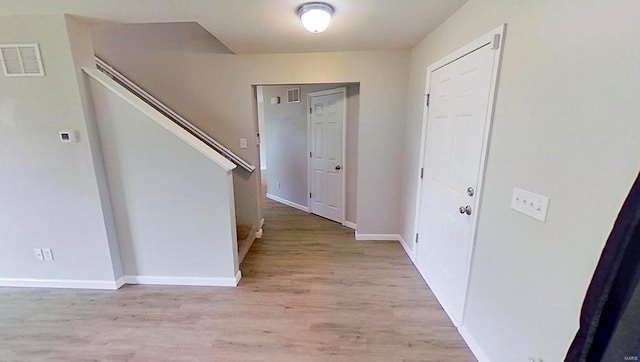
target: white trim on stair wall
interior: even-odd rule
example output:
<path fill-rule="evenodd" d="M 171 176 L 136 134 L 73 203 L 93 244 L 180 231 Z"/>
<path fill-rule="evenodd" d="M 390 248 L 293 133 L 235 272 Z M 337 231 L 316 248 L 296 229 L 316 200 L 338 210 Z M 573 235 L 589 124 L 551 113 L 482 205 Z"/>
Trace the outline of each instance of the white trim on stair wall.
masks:
<path fill-rule="evenodd" d="M 308 213 L 310 209 L 306 206 L 304 206 L 277 196 L 267 193 L 266 196 L 269 199 L 300 210 Z"/>
<path fill-rule="evenodd" d="M 136 96 L 114 80 L 100 71 L 94 68 L 82 67 L 83 72 L 116 95 L 162 127 L 192 147 L 226 171 L 230 172 L 237 167 L 234 163 L 227 159 L 204 142 L 174 122 L 166 116 Z"/>

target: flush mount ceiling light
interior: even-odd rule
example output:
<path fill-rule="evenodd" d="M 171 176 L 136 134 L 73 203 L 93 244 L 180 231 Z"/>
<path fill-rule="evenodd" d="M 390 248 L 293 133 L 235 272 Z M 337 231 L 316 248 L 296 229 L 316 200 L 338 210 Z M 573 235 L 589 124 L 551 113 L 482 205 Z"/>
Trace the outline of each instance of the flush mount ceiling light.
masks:
<path fill-rule="evenodd" d="M 302 5 L 298 8 L 297 13 L 305 29 L 313 33 L 319 33 L 325 31 L 329 25 L 332 16 L 334 12 L 334 8 L 328 4 L 320 2 L 310 2 Z"/>

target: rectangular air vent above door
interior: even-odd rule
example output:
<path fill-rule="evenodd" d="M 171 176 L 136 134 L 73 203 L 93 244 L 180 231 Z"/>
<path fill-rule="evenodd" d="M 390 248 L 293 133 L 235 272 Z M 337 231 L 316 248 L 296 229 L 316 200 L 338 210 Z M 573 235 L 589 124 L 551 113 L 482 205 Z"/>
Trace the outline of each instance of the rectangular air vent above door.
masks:
<path fill-rule="evenodd" d="M 20 76 L 43 76 L 45 75 L 41 57 L 38 44 L 0 44 L 0 60 L 2 64 L 2 68 L 5 76 L 15 77 Z"/>
<path fill-rule="evenodd" d="M 287 102 L 290 103 L 299 103 L 300 101 L 300 88 L 292 88 L 287 90 Z"/>

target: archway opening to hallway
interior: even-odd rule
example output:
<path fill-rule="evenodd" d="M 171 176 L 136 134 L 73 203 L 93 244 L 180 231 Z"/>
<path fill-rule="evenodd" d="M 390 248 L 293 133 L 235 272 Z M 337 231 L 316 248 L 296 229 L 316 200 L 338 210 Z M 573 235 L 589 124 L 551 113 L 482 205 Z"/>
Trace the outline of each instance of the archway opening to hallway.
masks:
<path fill-rule="evenodd" d="M 357 222 L 356 205 L 358 146 L 359 107 L 360 83 L 316 83 L 312 84 L 255 85 L 257 127 L 259 135 L 260 161 L 263 194 L 266 198 L 294 208 L 330 219 L 355 230 Z M 316 207 L 321 204 L 336 205 L 338 212 L 323 212 L 328 208 Z"/>

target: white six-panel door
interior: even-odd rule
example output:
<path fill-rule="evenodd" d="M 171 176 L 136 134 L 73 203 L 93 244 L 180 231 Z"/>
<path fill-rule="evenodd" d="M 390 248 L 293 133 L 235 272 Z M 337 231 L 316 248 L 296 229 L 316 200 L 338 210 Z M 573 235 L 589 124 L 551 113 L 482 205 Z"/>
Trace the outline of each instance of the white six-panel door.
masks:
<path fill-rule="evenodd" d="M 434 293 L 455 324 L 459 325 L 463 313 L 470 263 L 469 258 L 473 241 L 473 224 L 478 186 L 480 180 L 483 148 L 494 66 L 495 51 L 490 43 L 431 72 L 427 121 L 426 141 L 424 151 L 424 168 L 418 225 L 419 237 L 416 256 L 416 265 Z"/>
<path fill-rule="evenodd" d="M 309 118 L 310 134 L 310 212 L 337 222 L 343 223 L 344 207 L 344 170 L 343 159 L 345 99 L 345 88 L 309 94 L 310 114 Z"/>

